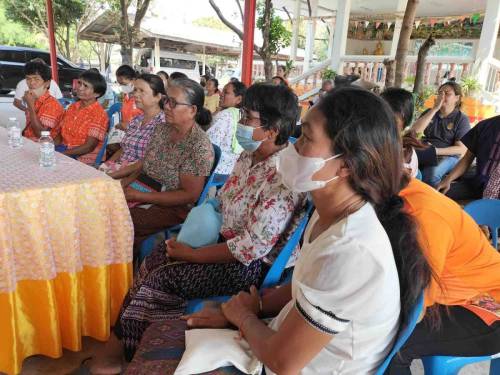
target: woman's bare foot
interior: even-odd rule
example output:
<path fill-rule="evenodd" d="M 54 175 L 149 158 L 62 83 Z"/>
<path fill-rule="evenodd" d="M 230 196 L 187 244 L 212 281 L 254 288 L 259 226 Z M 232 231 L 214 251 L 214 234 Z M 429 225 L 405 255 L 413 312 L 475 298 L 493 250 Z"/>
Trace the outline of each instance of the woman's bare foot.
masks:
<path fill-rule="evenodd" d="M 123 346 L 120 340 L 112 333 L 104 348 L 100 350 L 94 358 L 88 362 L 87 366 L 93 375 L 105 375 L 120 374 L 123 368 Z"/>

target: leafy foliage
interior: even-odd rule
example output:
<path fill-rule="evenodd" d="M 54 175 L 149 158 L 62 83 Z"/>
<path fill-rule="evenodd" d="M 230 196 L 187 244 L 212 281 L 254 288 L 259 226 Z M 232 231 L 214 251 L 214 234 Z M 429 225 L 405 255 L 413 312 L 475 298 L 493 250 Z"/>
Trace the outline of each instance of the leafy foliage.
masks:
<path fill-rule="evenodd" d="M 274 8 L 271 8 L 271 18 L 269 38 L 269 50 L 270 54 L 274 55 L 278 53 L 282 48 L 289 46 L 291 42 L 292 34 L 286 27 L 284 22 L 279 16 L 275 15 Z M 264 28 L 264 6 L 265 6 L 263 2 L 259 2 L 257 6 L 257 10 L 258 16 L 256 24 L 258 28 L 262 31 Z"/>
<path fill-rule="evenodd" d="M 326 68 L 322 73 L 321 77 L 323 78 L 321 79 L 330 79 L 334 80 L 337 75 L 337 72 L 329 68 Z"/>

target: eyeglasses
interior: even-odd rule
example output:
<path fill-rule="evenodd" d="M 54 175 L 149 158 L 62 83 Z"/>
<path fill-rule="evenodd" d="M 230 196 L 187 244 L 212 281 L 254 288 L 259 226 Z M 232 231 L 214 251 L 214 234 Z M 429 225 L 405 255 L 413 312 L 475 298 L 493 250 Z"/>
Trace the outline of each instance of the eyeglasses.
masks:
<path fill-rule="evenodd" d="M 267 123 L 266 122 L 265 120 L 258 117 L 255 117 L 251 116 L 248 110 L 244 108 L 240 108 L 239 113 L 239 122 L 245 122 L 248 120 L 257 120 L 260 122 L 261 126 L 263 126 Z"/>
<path fill-rule="evenodd" d="M 167 104 L 173 109 L 174 109 L 179 105 L 192 106 L 192 104 L 188 103 L 178 102 L 173 98 L 171 98 L 167 96 L 164 97 L 164 102 L 165 106 Z"/>

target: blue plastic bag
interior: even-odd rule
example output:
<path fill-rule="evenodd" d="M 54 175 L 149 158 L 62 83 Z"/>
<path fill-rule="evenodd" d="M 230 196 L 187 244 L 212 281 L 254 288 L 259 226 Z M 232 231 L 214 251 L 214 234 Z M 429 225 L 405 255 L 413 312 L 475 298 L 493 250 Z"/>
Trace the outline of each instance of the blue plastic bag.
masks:
<path fill-rule="evenodd" d="M 220 230 L 222 225 L 222 216 L 219 211 L 220 205 L 217 199 L 213 198 L 208 200 L 204 203 L 191 209 L 177 237 L 177 241 L 187 245 L 193 248 L 197 248 L 215 244 L 218 242 Z"/>

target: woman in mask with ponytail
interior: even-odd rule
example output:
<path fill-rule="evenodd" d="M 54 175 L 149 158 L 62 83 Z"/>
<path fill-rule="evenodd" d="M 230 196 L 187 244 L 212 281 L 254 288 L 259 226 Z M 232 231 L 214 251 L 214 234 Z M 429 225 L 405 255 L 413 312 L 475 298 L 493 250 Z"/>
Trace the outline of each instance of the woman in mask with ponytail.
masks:
<path fill-rule="evenodd" d="M 310 192 L 316 209 L 305 231 L 301 253 L 295 265 L 292 282 L 261 296 L 254 287 L 249 293 L 241 292 L 217 309 L 207 308 L 186 318 L 188 327 L 236 327 L 247 343 L 233 341 L 232 345 L 249 346 L 253 354 L 263 365 L 267 374 L 316 374 L 339 373 L 350 375 L 373 374 L 391 349 L 401 323 L 408 315 L 422 291 L 429 283 L 431 272 L 418 244 L 415 224 L 403 210 L 403 201 L 398 195 L 404 179 L 400 139 L 391 110 L 383 100 L 368 91 L 349 87 L 331 92 L 308 112 L 302 126 L 302 134 L 295 145 L 289 144 L 279 155 L 277 168 L 285 186 L 296 192 Z M 168 322 L 170 330 L 186 329 L 184 322 Z M 184 371 L 189 369 L 189 358 L 182 358 Z M 198 335 L 196 345 L 202 347 L 205 337 Z M 269 326 L 260 319 L 274 317 Z M 197 351 L 188 344 L 187 354 Z M 175 367 L 174 360 L 168 360 L 169 368 Z"/>
<path fill-rule="evenodd" d="M 187 300 L 232 294 L 249 289 L 251 285 L 260 285 L 271 265 L 303 216 L 306 200 L 305 194 L 293 191 L 283 185 L 276 169 L 279 155 L 286 146 L 297 116 L 297 98 L 289 88 L 263 84 L 255 84 L 248 89 L 243 102 L 240 121 L 237 130 L 237 139 L 244 150 L 217 198 L 222 219 L 218 243 L 194 249 L 172 238 L 159 246 L 143 261 L 133 287 L 125 299 L 114 332 L 105 352 L 91 366 L 92 373 L 115 373 L 120 371 L 120 357 L 125 349 L 125 359 L 131 359 L 144 332 L 151 323 L 180 318 L 184 312 Z M 177 122 L 171 107 L 187 112 L 192 107 L 203 108 L 203 91 L 200 85 L 190 80 L 180 79 L 169 82 L 166 109 L 167 126 L 172 126 Z M 287 265 L 292 266 L 298 254 L 294 253 Z M 196 158 L 206 158 L 199 151 L 193 150 Z M 160 222 L 161 216 L 154 214 L 151 221 Z M 132 208 L 132 216 L 135 224 L 138 216 Z M 136 236 L 142 234 L 141 229 L 136 225 Z M 185 95 L 195 88 L 195 96 Z M 158 226 L 156 230 L 165 229 Z"/>
<path fill-rule="evenodd" d="M 137 116 L 143 114 L 143 110 L 137 107 L 133 93 L 134 91 L 134 83 L 137 77 L 136 71 L 130 65 L 121 65 L 116 71 L 116 79 L 120 87 L 120 92 L 122 96 L 121 122 L 116 126 L 118 129 L 125 130 L 132 119 Z"/>

